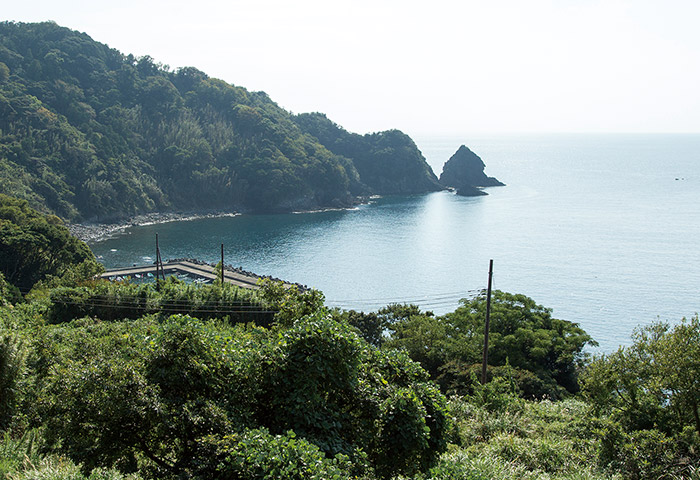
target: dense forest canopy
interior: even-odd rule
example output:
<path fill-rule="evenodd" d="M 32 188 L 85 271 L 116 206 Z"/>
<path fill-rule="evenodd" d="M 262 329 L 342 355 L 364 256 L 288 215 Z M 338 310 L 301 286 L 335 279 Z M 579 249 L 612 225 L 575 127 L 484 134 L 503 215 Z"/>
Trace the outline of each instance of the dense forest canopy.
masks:
<path fill-rule="evenodd" d="M 397 130 L 361 135 L 348 132 L 321 113 L 308 113 L 295 116 L 294 120 L 303 130 L 317 138 L 333 153 L 353 159 L 353 163 L 359 173 L 361 181 L 370 188 L 374 194 L 419 193 L 443 189 L 432 171 L 425 161 L 411 138 Z"/>
<path fill-rule="evenodd" d="M 208 76 L 192 66 L 172 70 L 148 57 L 125 55 L 87 36 L 49 22 L 36 24 L 0 22 L 0 190 L 68 220 L 104 221 L 152 211 L 201 210 L 286 211 L 353 204 L 357 196 L 375 193 L 415 193 L 440 189 L 433 173 L 414 144 L 406 135 L 393 131 L 364 136 L 345 135 L 348 148 L 337 149 L 335 141 L 278 106 L 264 92 L 252 92 Z"/>

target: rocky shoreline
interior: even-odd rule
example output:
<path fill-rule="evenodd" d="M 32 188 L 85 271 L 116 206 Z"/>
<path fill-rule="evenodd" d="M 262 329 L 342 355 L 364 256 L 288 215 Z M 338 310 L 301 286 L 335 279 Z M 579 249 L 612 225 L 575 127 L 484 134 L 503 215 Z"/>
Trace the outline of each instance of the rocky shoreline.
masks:
<path fill-rule="evenodd" d="M 241 214 L 237 212 L 197 213 L 161 213 L 156 212 L 152 213 L 139 215 L 123 222 L 115 223 L 95 224 L 91 223 L 79 224 L 69 224 L 67 226 L 72 235 L 87 243 L 94 243 L 105 240 L 121 233 L 130 227 L 172 222 L 179 221 L 188 221 L 206 218 L 233 217 Z"/>
<path fill-rule="evenodd" d="M 184 213 L 166 212 L 155 212 L 136 216 L 122 222 L 110 223 L 82 223 L 68 224 L 67 227 L 72 235 L 89 244 L 99 242 L 120 234 L 127 229 L 131 227 L 173 222 L 182 221 L 188 221 L 207 218 L 233 217 L 243 214 L 239 212 L 188 212 Z M 288 212 L 294 214 L 304 214 L 328 211 L 349 210 L 356 209 L 360 205 L 368 204 L 382 196 L 373 195 L 364 197 L 358 197 L 353 205 L 346 207 L 332 207 Z"/>

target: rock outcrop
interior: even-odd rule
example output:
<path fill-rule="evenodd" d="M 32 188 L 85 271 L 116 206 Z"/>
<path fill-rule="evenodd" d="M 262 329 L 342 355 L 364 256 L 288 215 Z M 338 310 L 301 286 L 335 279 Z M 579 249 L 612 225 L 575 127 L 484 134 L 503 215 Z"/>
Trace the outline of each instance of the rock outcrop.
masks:
<path fill-rule="evenodd" d="M 454 189 L 457 194 L 465 196 L 474 196 L 485 195 L 488 194 L 479 188 L 483 187 L 502 186 L 505 184 L 493 177 L 489 177 L 484 173 L 485 165 L 481 158 L 463 144 L 457 151 L 444 165 L 439 181 L 443 186 Z"/>

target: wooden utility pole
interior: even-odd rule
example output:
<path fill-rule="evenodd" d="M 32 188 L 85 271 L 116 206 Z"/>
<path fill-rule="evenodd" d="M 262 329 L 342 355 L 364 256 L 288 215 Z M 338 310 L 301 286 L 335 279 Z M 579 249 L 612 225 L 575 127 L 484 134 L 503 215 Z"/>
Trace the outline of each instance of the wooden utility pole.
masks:
<path fill-rule="evenodd" d="M 484 336 L 484 340 L 483 359 L 482 368 L 481 383 L 485 385 L 487 378 L 488 347 L 490 316 L 491 295 L 493 268 L 493 259 L 490 260 L 487 293 L 487 299 L 485 323 Z"/>
<path fill-rule="evenodd" d="M 224 245 L 222 242 L 221 247 L 221 286 L 223 289 L 224 281 Z"/>
<path fill-rule="evenodd" d="M 160 272 L 163 271 L 163 280 L 165 280 L 164 275 L 164 271 L 162 267 L 161 255 L 160 255 L 158 234 L 156 232 L 156 289 L 159 290 L 160 288 Z"/>

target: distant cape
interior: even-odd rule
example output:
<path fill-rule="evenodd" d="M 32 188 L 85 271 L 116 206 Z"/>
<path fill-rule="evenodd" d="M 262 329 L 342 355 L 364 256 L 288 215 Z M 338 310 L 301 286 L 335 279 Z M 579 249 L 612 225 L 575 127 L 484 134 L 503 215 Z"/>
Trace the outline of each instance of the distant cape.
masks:
<path fill-rule="evenodd" d="M 484 173 L 485 165 L 481 158 L 473 152 L 467 146 L 462 145 L 452 157 L 444 164 L 442 172 L 439 179 L 440 184 L 448 188 L 454 189 L 458 195 L 471 196 L 487 195 L 488 194 L 479 188 L 483 187 L 502 186 L 506 185 L 493 177 L 489 177 Z"/>

